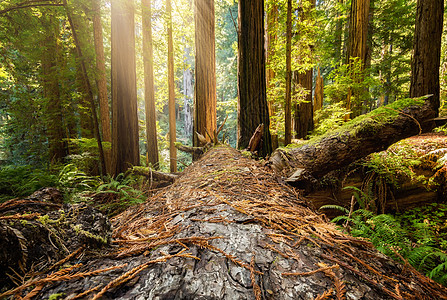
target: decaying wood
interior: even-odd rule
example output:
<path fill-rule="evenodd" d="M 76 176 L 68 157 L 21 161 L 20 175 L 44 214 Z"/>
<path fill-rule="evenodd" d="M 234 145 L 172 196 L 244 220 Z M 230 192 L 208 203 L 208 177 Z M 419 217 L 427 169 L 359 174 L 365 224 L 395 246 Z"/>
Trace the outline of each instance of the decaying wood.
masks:
<path fill-rule="evenodd" d="M 423 106 L 416 105 L 405 108 L 395 117 L 383 122 L 377 121 L 372 118 L 368 118 L 352 127 L 344 131 L 340 131 L 326 135 L 317 142 L 310 142 L 299 147 L 287 150 L 283 149 L 278 149 L 272 154 L 270 161 L 273 169 L 280 172 L 287 177 L 286 181 L 304 189 L 310 189 L 314 183 L 314 179 L 319 179 L 331 171 L 342 168 L 357 160 L 366 156 L 371 153 L 384 150 L 392 144 L 402 139 L 418 134 L 421 130 L 431 129 L 431 123 L 425 121 L 434 117 L 435 113 L 431 108 L 428 98 Z"/>
<path fill-rule="evenodd" d="M 174 181 L 178 176 L 179 175 L 173 174 L 160 172 L 155 170 L 151 168 L 134 167 L 131 171 L 134 174 L 144 176 L 151 179 L 161 181 L 174 182 Z"/>
<path fill-rule="evenodd" d="M 40 288 L 32 290 L 29 280 L 15 290 L 17 296 L 33 295 L 36 299 L 45 299 L 54 294 L 63 293 L 66 298 L 113 299 L 330 299 L 447 299 L 447 289 L 409 268 L 404 268 L 376 251 L 368 241 L 347 236 L 339 231 L 321 215 L 314 213 L 291 187 L 283 183 L 267 168 L 252 160 L 244 158 L 237 150 L 220 146 L 211 149 L 198 161 L 192 165 L 168 188 L 158 192 L 145 203 L 131 208 L 111 220 L 114 226 L 113 246 L 96 258 L 79 256 L 66 262 L 72 266 L 52 275 L 46 273 L 29 279 Z M 11 289 L 0 296 L 12 295 Z"/>
<path fill-rule="evenodd" d="M 258 125 L 258 126 L 250 139 L 249 144 L 247 150 L 251 152 L 252 152 L 256 151 L 259 146 L 262 139 L 263 132 L 264 128 L 264 124 L 263 124 Z"/>
<path fill-rule="evenodd" d="M 182 144 L 177 142 L 175 145 L 178 150 L 188 153 L 192 154 L 195 157 L 200 157 L 205 151 L 205 147 L 196 147 L 186 146 Z"/>

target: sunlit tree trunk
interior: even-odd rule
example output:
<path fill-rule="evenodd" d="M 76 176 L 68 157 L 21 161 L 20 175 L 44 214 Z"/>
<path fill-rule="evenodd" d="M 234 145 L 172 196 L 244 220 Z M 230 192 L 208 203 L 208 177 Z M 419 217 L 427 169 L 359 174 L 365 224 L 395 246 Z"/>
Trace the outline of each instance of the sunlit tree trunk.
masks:
<path fill-rule="evenodd" d="M 444 0 L 417 0 L 417 10 L 415 30 L 415 34 L 411 78 L 410 93 L 410 97 L 416 97 L 429 94 L 433 94 L 431 101 L 432 108 L 438 115 L 440 103 L 439 71 L 440 65 L 441 41 L 443 26 Z"/>
<path fill-rule="evenodd" d="M 103 41 L 103 36 L 101 18 L 101 13 L 100 0 L 92 0 L 93 18 L 94 38 L 96 61 L 96 83 L 98 91 L 98 95 L 100 111 L 100 118 L 102 134 L 102 141 L 110 143 L 112 142 L 111 132 L 110 113 L 107 89 L 106 71 Z M 104 149 L 104 152 L 106 168 L 107 173 L 111 173 L 111 149 Z"/>
<path fill-rule="evenodd" d="M 351 5 L 349 28 L 349 33 L 347 49 L 347 63 L 351 65 L 352 59 L 353 58 L 360 58 L 362 65 L 362 69 L 364 69 L 367 59 L 367 45 L 370 4 L 370 0 L 352 0 Z M 360 93 L 352 89 L 349 89 L 346 104 L 346 108 L 353 111 L 352 117 L 354 117 L 360 114 L 361 110 L 361 103 L 351 103 L 352 98 L 359 98 Z M 362 82 L 364 78 L 356 74 L 354 80 L 358 83 Z M 350 66 L 351 71 L 352 73 L 352 65 Z"/>
<path fill-rule="evenodd" d="M 172 33 L 171 0 L 166 0 L 167 21 L 168 35 L 168 79 L 169 99 L 168 103 L 169 109 L 169 127 L 170 149 L 170 172 L 177 172 L 177 151 L 175 146 L 176 138 L 176 125 L 175 102 L 174 72 L 174 55 Z"/>
<path fill-rule="evenodd" d="M 216 129 L 216 89 L 215 60 L 215 39 L 214 0 L 195 0 L 195 10 L 195 45 L 196 49 L 195 72 L 195 93 L 194 116 L 194 131 L 199 133 L 210 140 L 206 132 L 208 132 L 211 136 Z M 197 135 L 193 133 L 193 146 L 200 146 Z"/>
<path fill-rule="evenodd" d="M 152 29 L 152 23 L 151 0 L 142 0 L 142 16 L 143 46 L 144 73 L 145 97 L 146 130 L 146 138 L 147 160 L 153 167 L 158 168 L 159 159 L 158 154 L 158 148 L 156 124 L 155 93 L 154 87 L 153 54 Z"/>
<path fill-rule="evenodd" d="M 44 49 L 42 58 L 41 65 L 43 91 L 45 99 L 47 134 L 49 146 L 49 151 L 50 161 L 53 163 L 62 162 L 63 158 L 68 154 L 67 145 L 64 139 L 62 108 L 60 95 L 59 80 L 60 75 L 57 70 L 58 44 L 58 40 L 59 26 L 54 17 L 50 12 L 42 18 L 43 26 L 45 29 L 46 37 L 43 45 Z"/>
<path fill-rule="evenodd" d="M 318 68 L 318 73 L 316 79 L 313 108 L 314 113 L 319 110 L 322 109 L 323 105 L 324 92 L 323 79 L 320 72 L 320 68 Z"/>
<path fill-rule="evenodd" d="M 337 11 L 337 16 L 335 32 L 335 40 L 334 47 L 335 55 L 334 59 L 337 64 L 341 64 L 342 62 L 342 55 L 343 51 L 342 46 L 343 26 L 343 18 L 341 18 L 341 13 Z M 337 0 L 337 1 L 339 5 L 343 4 L 343 0 Z"/>
<path fill-rule="evenodd" d="M 267 48 L 266 57 L 267 62 L 266 79 L 266 84 L 267 90 L 272 89 L 274 85 L 273 82 L 276 75 L 273 68 L 270 64 L 272 63 L 272 58 L 274 55 L 274 45 L 277 39 L 276 28 L 278 20 L 278 8 L 275 2 L 270 0 L 267 4 L 268 7 L 266 25 L 267 23 L 266 34 L 267 39 L 266 42 L 266 50 Z M 274 122 L 270 122 L 270 128 L 272 143 L 272 150 L 278 149 L 278 133 L 273 134 L 274 130 Z M 270 99 L 267 92 L 268 109 L 270 118 L 276 114 L 274 105 L 275 99 Z"/>
<path fill-rule="evenodd" d="M 136 80 L 135 43 L 134 18 L 134 2 L 131 0 L 112 0 L 111 4 L 112 20 L 111 18 L 112 40 L 112 167 L 114 175 L 124 172 L 133 165 L 139 165 L 139 151 L 137 105 Z"/>
<path fill-rule="evenodd" d="M 291 58 L 291 50 L 292 28 L 292 0 L 287 0 L 287 12 L 286 35 L 286 75 L 285 82 L 286 80 L 285 97 L 285 140 L 284 144 L 287 145 L 291 143 L 292 135 L 292 127 L 291 104 L 291 87 L 292 81 Z"/>
<path fill-rule="evenodd" d="M 238 18 L 239 29 L 238 34 L 238 148 L 245 148 L 248 146 L 250 139 L 259 124 L 264 124 L 263 141 L 259 153 L 264 156 L 271 153 L 271 140 L 269 128 L 269 121 L 268 108 L 266 96 L 266 79 L 264 37 L 264 0 L 245 0 L 238 3 L 239 7 Z"/>
<path fill-rule="evenodd" d="M 299 84 L 307 93 L 304 102 L 297 103 L 297 108 L 295 111 L 295 126 L 296 138 L 301 139 L 306 138 L 310 131 L 314 130 L 313 113 L 312 93 L 313 83 L 312 85 L 313 77 L 313 69 L 311 68 L 302 73 L 298 73 L 297 79 Z M 311 4 L 310 8 L 305 8 L 301 10 L 300 21 L 303 23 L 312 18 L 311 13 L 315 5 L 315 0 L 307 0 Z M 311 45 L 307 45 L 306 51 L 304 51 L 307 55 L 311 56 L 312 52 Z"/>

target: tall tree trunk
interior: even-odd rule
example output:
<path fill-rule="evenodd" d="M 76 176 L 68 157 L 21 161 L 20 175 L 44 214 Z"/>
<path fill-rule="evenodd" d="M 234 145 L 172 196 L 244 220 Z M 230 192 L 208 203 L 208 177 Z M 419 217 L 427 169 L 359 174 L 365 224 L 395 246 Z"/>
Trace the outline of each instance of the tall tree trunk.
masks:
<path fill-rule="evenodd" d="M 100 119 L 102 134 L 102 141 L 110 143 L 112 142 L 111 132 L 110 113 L 107 89 L 106 71 L 103 41 L 103 36 L 101 18 L 101 13 L 100 0 L 92 0 L 93 18 L 94 38 L 96 61 L 96 83 L 98 91 L 98 95 L 100 111 Z M 111 155 L 111 149 L 104 149 L 104 155 L 107 174 L 112 172 Z"/>
<path fill-rule="evenodd" d="M 410 97 L 416 97 L 428 94 L 433 94 L 431 101 L 433 110 L 439 113 L 440 99 L 439 73 L 440 63 L 441 41 L 443 26 L 444 0 L 417 0 L 417 10 L 415 30 L 415 34 L 411 78 L 410 93 Z"/>
<path fill-rule="evenodd" d="M 239 26 L 238 37 L 238 148 L 246 148 L 249 144 L 250 139 L 259 124 L 264 124 L 263 141 L 259 153 L 264 156 L 271 153 L 271 138 L 269 128 L 269 121 L 268 108 L 266 96 L 266 81 L 264 35 L 264 0 L 247 0 L 245 1 L 239 1 L 238 22 Z"/>
<path fill-rule="evenodd" d="M 336 17 L 337 17 L 335 31 L 335 35 L 334 50 L 335 52 L 334 59 L 338 66 L 342 63 L 342 57 L 343 51 L 342 46 L 343 28 L 343 24 L 344 22 L 342 17 L 341 19 L 341 13 L 342 12 L 338 11 Z M 338 4 L 341 5 L 343 4 L 343 0 L 337 0 Z"/>
<path fill-rule="evenodd" d="M 272 1 L 268 1 L 267 4 L 268 7 L 266 25 L 267 23 L 266 34 L 267 39 L 266 42 L 266 57 L 267 65 L 266 76 L 267 98 L 269 116 L 271 117 L 276 115 L 274 103 L 276 99 L 270 99 L 268 95 L 268 90 L 273 88 L 274 86 L 273 82 L 276 75 L 272 65 L 272 58 L 275 53 L 274 45 L 276 44 L 277 37 L 276 28 L 278 20 L 278 8 L 276 3 Z M 270 121 L 270 128 L 272 144 L 272 150 L 278 149 L 278 135 L 274 127 L 275 123 Z"/>
<path fill-rule="evenodd" d="M 155 95 L 154 84 L 153 57 L 152 26 L 151 0 L 142 0 L 141 4 L 142 6 L 142 20 L 143 24 L 142 28 L 143 34 L 143 53 L 144 67 L 145 103 L 146 125 L 146 140 L 147 160 L 153 167 L 158 168 L 159 161 L 156 123 Z"/>
<path fill-rule="evenodd" d="M 315 89 L 314 98 L 314 103 L 313 107 L 314 113 L 319 110 L 321 110 L 323 106 L 324 90 L 323 83 L 323 79 L 320 72 L 320 68 L 318 66 L 318 73 L 316 79 Z"/>
<path fill-rule="evenodd" d="M 95 134 L 97 142 L 99 152 L 101 167 L 101 171 L 103 175 L 106 171 L 105 163 L 104 154 L 102 146 L 98 120 L 96 110 L 96 106 L 94 100 L 92 89 L 85 64 L 81 46 L 75 27 L 71 13 L 66 0 L 62 0 L 65 8 L 72 32 L 73 38 L 75 42 L 76 50 L 78 58 L 81 71 L 81 75 L 83 80 L 83 85 L 85 92 L 86 97 L 90 105 L 91 110 L 91 114 L 93 117 L 93 130 Z"/>
<path fill-rule="evenodd" d="M 302 73 L 299 73 L 297 77 L 298 83 L 307 93 L 304 102 L 297 103 L 297 108 L 295 111 L 295 126 L 296 138 L 301 139 L 305 139 L 310 131 L 314 130 L 313 114 L 312 91 L 313 83 L 312 85 L 313 77 L 313 69 L 311 68 Z M 316 3 L 315 0 L 307 0 L 311 4 L 310 8 L 305 9 L 301 10 L 300 21 L 304 23 L 311 18 L 312 18 L 311 13 L 314 8 Z M 308 49 L 304 52 L 311 56 L 312 56 L 312 45 L 307 45 Z"/>
<path fill-rule="evenodd" d="M 292 72 L 291 67 L 291 50 L 292 28 L 292 0 L 287 0 L 287 12 L 286 35 L 286 76 L 285 80 L 286 84 L 285 93 L 285 140 L 284 144 L 285 146 L 291 143 L 292 135 L 291 97 Z"/>
<path fill-rule="evenodd" d="M 196 49 L 195 64 L 195 92 L 194 115 L 194 123 L 193 146 L 200 146 L 199 140 L 195 132 L 199 133 L 204 136 L 210 141 L 210 137 L 207 136 L 207 131 L 211 136 L 216 129 L 216 95 L 215 54 L 215 31 L 214 8 L 214 0 L 194 0 L 195 13 L 195 45 Z"/>
<path fill-rule="evenodd" d="M 368 26 L 370 15 L 370 0 L 352 0 L 349 27 L 349 32 L 346 63 L 350 64 L 350 71 L 355 82 L 360 83 L 364 80 L 362 75 L 353 73 L 352 58 L 360 58 L 362 65 L 361 72 L 364 68 L 367 61 L 367 48 Z M 348 90 L 348 98 L 346 102 L 346 109 L 353 111 L 352 116 L 354 117 L 360 114 L 362 104 L 360 101 L 360 92 L 351 88 Z M 351 103 L 352 98 L 356 98 L 356 103 Z"/>
<path fill-rule="evenodd" d="M 171 0 L 166 0 L 167 21 L 168 21 L 167 27 L 168 37 L 168 79 L 169 99 L 168 103 L 169 109 L 169 120 L 170 160 L 170 172 L 177 172 L 177 150 L 175 146 L 176 138 L 176 125 L 175 102 L 175 97 L 174 74 L 174 55 L 172 33 Z"/>
<path fill-rule="evenodd" d="M 112 5 L 111 9 L 112 15 L 111 23 L 112 35 L 112 167 L 112 172 L 116 175 L 125 171 L 133 165 L 139 165 L 139 143 L 138 126 L 136 80 L 135 43 L 134 18 L 134 4 L 133 0 L 112 0 Z"/>
<path fill-rule="evenodd" d="M 68 153 L 66 141 L 64 142 L 65 135 L 63 129 L 63 124 L 62 107 L 60 95 L 59 80 L 59 75 L 57 71 L 57 67 L 58 47 L 58 37 L 59 27 L 52 13 L 48 13 L 42 20 L 47 35 L 43 46 L 45 50 L 44 51 L 41 64 L 43 81 L 43 92 L 46 99 L 47 125 L 47 132 L 49 147 L 49 151 L 50 161 L 53 163 L 61 162 Z"/>

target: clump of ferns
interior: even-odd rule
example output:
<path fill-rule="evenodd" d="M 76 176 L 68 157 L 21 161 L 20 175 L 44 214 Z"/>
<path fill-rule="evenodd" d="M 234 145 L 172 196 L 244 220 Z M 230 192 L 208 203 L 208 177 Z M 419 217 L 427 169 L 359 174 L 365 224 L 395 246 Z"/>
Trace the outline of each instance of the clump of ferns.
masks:
<path fill-rule="evenodd" d="M 337 209 L 345 214 L 336 217 L 331 221 L 341 226 L 340 228 L 356 237 L 362 237 L 370 240 L 376 249 L 397 261 L 404 263 L 408 262 L 415 268 L 429 277 L 442 284 L 447 285 L 447 254 L 444 250 L 439 248 L 436 233 L 426 222 L 416 223 L 411 227 L 406 228 L 401 225 L 400 220 L 393 216 L 388 214 L 377 214 L 367 209 L 367 203 L 371 202 L 371 196 L 355 187 L 345 187 L 353 190 L 353 194 L 350 209 L 336 205 L 325 205 L 319 209 Z"/>

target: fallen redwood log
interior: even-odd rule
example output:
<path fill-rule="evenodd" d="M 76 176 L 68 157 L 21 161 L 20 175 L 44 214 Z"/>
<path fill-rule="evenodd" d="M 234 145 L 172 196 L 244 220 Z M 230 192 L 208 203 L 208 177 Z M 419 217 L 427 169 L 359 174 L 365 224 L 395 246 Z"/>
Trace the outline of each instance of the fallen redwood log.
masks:
<path fill-rule="evenodd" d="M 420 99 L 406 99 L 397 101 L 387 106 L 378 108 L 367 115 L 361 116 L 349 122 L 338 130 L 315 140 L 311 140 L 303 145 L 289 149 L 278 149 L 272 154 L 270 161 L 272 168 L 286 176 L 286 181 L 303 189 L 310 190 L 316 181 L 331 171 L 347 166 L 351 163 L 372 153 L 381 151 L 400 140 L 432 129 L 433 122 L 426 122 L 436 116 L 429 99 L 429 95 L 427 100 Z"/>
<path fill-rule="evenodd" d="M 321 215 L 313 212 L 291 187 L 281 182 L 267 167 L 244 157 L 236 150 L 226 147 L 217 147 L 212 149 L 190 167 L 170 186 L 152 197 L 144 204 L 131 208 L 112 219 L 114 230 L 112 247 L 95 257 L 86 257 L 79 254 L 67 260 L 68 266 L 56 272 L 35 276 L 17 288 L 4 292 L 0 297 L 13 295 L 44 299 L 58 294 L 68 299 L 317 299 L 447 299 L 447 289 L 420 274 L 409 266 L 402 266 L 376 251 L 369 242 L 351 237 L 340 232 Z"/>

